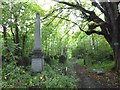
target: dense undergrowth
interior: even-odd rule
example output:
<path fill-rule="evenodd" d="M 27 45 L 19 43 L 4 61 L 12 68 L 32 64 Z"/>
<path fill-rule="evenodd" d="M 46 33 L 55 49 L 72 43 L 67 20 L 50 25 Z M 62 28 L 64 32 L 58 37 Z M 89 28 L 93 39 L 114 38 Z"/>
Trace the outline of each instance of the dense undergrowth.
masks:
<path fill-rule="evenodd" d="M 3 63 L 2 76 L 2 80 L 3 78 L 2 84 L 3 88 L 28 88 L 32 87 L 47 88 L 75 88 L 76 86 L 77 79 L 74 72 L 73 71 L 71 65 L 71 64 L 68 60 L 67 64 L 64 64 L 64 65 L 54 61 L 54 64 L 52 65 L 51 66 L 45 63 L 44 68 L 44 70 L 40 73 L 35 74 L 31 73 L 31 67 L 29 66 L 25 67 L 23 66 L 19 66 L 21 67 L 16 66 L 16 62 L 15 61 L 13 62 L 12 60 L 12 62 L 8 64 L 9 63 Z M 65 75 L 65 67 L 67 67 L 67 72 Z"/>

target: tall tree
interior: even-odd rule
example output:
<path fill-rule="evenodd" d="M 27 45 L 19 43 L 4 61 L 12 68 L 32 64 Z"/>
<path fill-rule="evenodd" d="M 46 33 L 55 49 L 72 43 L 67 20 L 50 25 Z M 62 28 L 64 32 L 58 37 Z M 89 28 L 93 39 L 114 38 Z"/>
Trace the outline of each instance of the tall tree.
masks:
<path fill-rule="evenodd" d="M 4 51 L 3 57 L 4 56 L 6 56 L 6 59 L 7 57 L 6 53 L 8 54 L 12 54 L 13 58 L 14 56 L 16 60 L 17 60 L 20 65 L 21 63 L 21 62 L 25 61 L 26 57 L 30 57 L 28 55 L 31 51 L 28 49 L 33 47 L 30 47 L 29 43 L 28 43 L 30 39 L 34 38 L 32 37 L 28 37 L 32 35 L 30 34 L 33 34 L 34 28 L 35 20 L 34 20 L 36 12 L 41 12 L 41 16 L 45 15 L 44 14 L 44 10 L 42 10 L 42 8 L 38 5 L 33 3 L 27 2 L 18 2 L 12 1 L 14 2 L 2 2 L 2 19 L 3 35 L 4 41 L 5 41 L 4 45 L 5 49 L 7 46 L 8 48 L 5 53 Z M 8 52 L 9 49 L 9 52 L 12 52 L 10 53 L 8 53 Z M 7 59 L 9 60 L 11 59 L 9 58 Z"/>
<path fill-rule="evenodd" d="M 105 1 L 107 2 L 100 2 L 100 0 L 94 0 L 95 1 L 90 4 L 94 7 L 92 8 L 97 8 L 97 10 L 98 10 L 104 15 L 104 19 L 103 19 L 96 13 L 95 9 L 91 10 L 91 9 L 84 7 L 86 6 L 81 3 L 81 0 L 73 0 L 73 2 L 67 2 L 63 1 L 55 0 L 57 2 L 67 6 L 67 8 L 61 8 L 64 9 L 69 9 L 70 12 L 70 10 L 73 11 L 77 10 L 81 12 L 78 12 L 82 14 L 79 14 L 83 16 L 84 17 L 80 17 L 85 19 L 89 22 L 87 23 L 91 23 L 92 21 L 92 24 L 88 24 L 88 29 L 87 31 L 81 28 L 79 24 L 75 22 L 74 22 L 71 20 L 66 19 L 67 18 L 62 15 L 63 17 L 60 16 L 59 18 L 65 19 L 65 20 L 70 21 L 79 27 L 80 30 L 84 32 L 88 35 L 94 34 L 103 35 L 113 50 L 114 54 L 114 58 L 116 62 L 115 64 L 115 68 L 118 70 L 120 70 L 120 39 L 119 41 L 120 37 L 120 16 L 118 8 L 118 4 L 120 3 L 116 2 L 108 2 L 108 0 Z M 97 27 L 101 28 L 99 29 L 101 30 L 96 30 Z M 76 12 L 76 14 L 73 14 L 77 16 L 78 13 Z M 92 1 L 94 1 L 92 0 L 90 0 Z"/>

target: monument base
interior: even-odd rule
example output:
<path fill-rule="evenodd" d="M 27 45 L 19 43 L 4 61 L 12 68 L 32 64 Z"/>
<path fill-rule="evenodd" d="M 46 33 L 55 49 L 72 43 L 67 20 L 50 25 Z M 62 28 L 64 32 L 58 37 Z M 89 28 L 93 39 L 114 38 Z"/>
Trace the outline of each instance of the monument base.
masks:
<path fill-rule="evenodd" d="M 43 71 L 43 63 L 44 63 L 42 58 L 33 58 L 32 61 L 32 72 L 39 72 Z"/>

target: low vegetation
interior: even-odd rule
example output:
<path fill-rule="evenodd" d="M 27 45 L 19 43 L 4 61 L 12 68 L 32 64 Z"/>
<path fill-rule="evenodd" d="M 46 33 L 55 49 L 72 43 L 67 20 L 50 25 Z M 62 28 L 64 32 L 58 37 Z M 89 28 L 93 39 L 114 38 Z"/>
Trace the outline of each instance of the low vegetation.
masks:
<path fill-rule="evenodd" d="M 2 82 L 3 88 L 39 88 L 37 87 L 42 88 L 66 88 L 64 87 L 69 88 L 67 87 L 72 88 L 76 88 L 77 79 L 74 72 L 72 67 L 70 66 L 72 66 L 70 62 L 67 62 L 70 64 L 67 64 L 63 65 L 56 62 L 57 63 L 53 63 L 55 64 L 51 66 L 50 65 L 45 63 L 44 70 L 43 72 L 34 74 L 34 73 L 31 72 L 31 67 L 29 66 L 25 67 L 23 66 L 19 66 L 21 67 L 16 66 L 16 62 L 14 61 L 12 61 L 12 62 L 8 64 L 4 63 L 3 62 L 2 76 L 3 80 Z M 64 69 L 67 67 L 67 70 Z"/>

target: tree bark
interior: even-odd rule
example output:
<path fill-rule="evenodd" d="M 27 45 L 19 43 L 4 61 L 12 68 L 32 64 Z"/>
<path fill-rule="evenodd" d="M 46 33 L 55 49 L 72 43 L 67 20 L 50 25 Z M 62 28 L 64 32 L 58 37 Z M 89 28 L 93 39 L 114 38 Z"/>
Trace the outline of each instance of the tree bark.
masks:
<path fill-rule="evenodd" d="M 3 37 L 5 42 L 4 44 L 6 47 L 7 38 L 7 36 L 6 33 L 7 35 L 6 31 L 7 29 L 4 25 L 3 27 Z"/>
<path fill-rule="evenodd" d="M 17 23 L 17 18 L 15 18 L 15 24 L 16 22 L 15 27 L 15 43 L 18 44 L 19 44 L 19 31 Z"/>
<path fill-rule="evenodd" d="M 15 50 L 14 54 L 18 57 L 20 57 L 20 52 L 19 43 L 20 42 L 19 39 L 19 31 L 17 21 L 17 17 L 15 17 L 15 41 L 16 47 L 15 45 Z M 20 58 L 18 60 L 16 57 L 17 62 L 20 63 Z"/>
<path fill-rule="evenodd" d="M 119 41 L 120 37 L 120 15 L 119 15 L 116 21 L 116 25 L 117 29 L 118 30 L 114 31 L 114 38 L 112 38 L 116 40 L 113 40 L 117 42 L 115 43 L 114 44 L 114 50 L 113 48 L 114 52 L 114 57 L 116 61 L 115 66 L 117 71 L 118 70 L 119 72 L 120 68 L 120 39 Z"/>
<path fill-rule="evenodd" d="M 10 28 L 11 28 L 11 32 L 13 37 L 14 44 L 15 42 L 15 35 L 14 34 L 12 24 Z"/>
<path fill-rule="evenodd" d="M 120 69 L 120 45 L 114 52 L 115 63 L 114 70 L 115 68 L 118 72 Z"/>
<path fill-rule="evenodd" d="M 3 36 L 4 42 L 5 52 L 9 52 L 9 50 L 7 46 L 7 30 L 6 26 L 3 26 Z"/>

